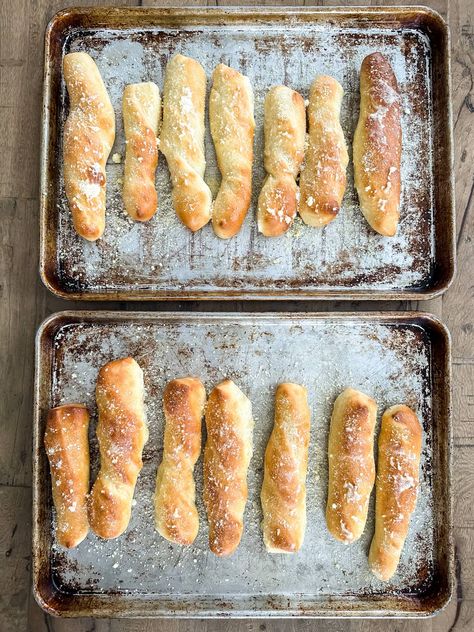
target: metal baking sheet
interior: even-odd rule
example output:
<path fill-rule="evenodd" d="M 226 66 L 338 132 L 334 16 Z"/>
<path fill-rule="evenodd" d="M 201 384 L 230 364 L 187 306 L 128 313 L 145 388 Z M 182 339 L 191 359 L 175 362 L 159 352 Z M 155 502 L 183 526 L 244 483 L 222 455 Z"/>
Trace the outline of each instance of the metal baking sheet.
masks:
<path fill-rule="evenodd" d="M 42 165 L 41 276 L 54 293 L 74 299 L 123 299 L 218 298 L 423 299 L 438 295 L 450 284 L 454 271 L 453 195 L 449 53 L 449 38 L 446 24 L 438 14 L 424 7 L 324 8 L 252 8 L 198 9 L 125 8 L 69 9 L 58 14 L 47 28 L 46 43 Z M 335 76 L 345 88 L 341 121 L 350 148 L 359 112 L 359 69 L 363 58 L 372 51 L 382 51 L 392 62 L 401 90 L 403 142 L 401 223 L 396 238 L 385 238 L 372 231 L 360 213 L 350 164 L 347 190 L 339 217 L 323 230 L 307 227 L 298 219 L 290 231 L 276 240 L 258 234 L 255 218 L 256 204 L 265 174 L 263 167 L 263 104 L 266 92 L 274 84 L 285 83 L 307 96 L 312 79 L 321 72 Z M 162 89 L 165 64 L 176 51 L 197 58 L 204 67 L 209 81 L 214 67 L 224 61 L 248 75 L 254 88 L 256 126 L 252 205 L 239 235 L 227 242 L 216 237 L 210 224 L 193 235 L 177 219 L 171 204 L 169 172 L 161 155 L 156 180 L 159 193 L 159 211 L 148 224 L 133 222 L 124 212 L 121 193 L 123 165 L 112 162 L 113 153 L 125 154 L 121 109 L 123 88 L 128 83 L 153 79 Z M 64 191 L 62 165 L 62 132 L 69 102 L 62 75 L 62 58 L 69 51 L 88 51 L 96 61 L 104 79 L 116 113 L 117 137 L 107 167 L 107 226 L 102 240 L 89 244 L 74 232 Z M 206 180 L 215 194 L 220 179 L 208 123 L 206 138 Z"/>
<path fill-rule="evenodd" d="M 431 615 L 448 602 L 452 590 L 453 570 L 451 530 L 450 443 L 450 386 L 449 335 L 443 325 L 433 317 L 411 313 L 341 314 L 222 315 L 170 313 L 65 312 L 48 318 L 38 332 L 34 450 L 33 576 L 35 596 L 42 607 L 55 614 L 73 616 L 197 616 L 306 617 L 325 616 L 415 617 Z M 157 467 L 161 459 L 163 427 L 162 390 L 169 379 L 190 374 L 201 377 L 208 391 L 223 378 L 232 377 L 251 400 L 255 419 L 254 450 L 249 472 L 249 498 L 245 513 L 245 530 L 239 549 L 230 558 L 216 558 L 208 549 L 208 528 L 202 501 L 202 459 L 196 466 L 197 503 L 200 516 L 200 534 L 189 549 L 167 543 L 153 528 L 153 497 Z M 131 523 L 123 537 L 103 542 L 92 533 L 74 550 L 68 551 L 55 545 L 53 533 L 54 518 L 47 461 L 42 442 L 48 407 L 71 401 L 85 402 L 91 410 L 91 459 L 93 476 L 99 464 L 95 435 L 96 408 L 93 394 L 98 370 L 104 363 L 126 354 L 135 357 L 144 370 L 150 437 L 144 451 L 144 466 L 137 485 Z M 373 497 L 366 529 L 361 540 L 348 547 L 333 540 L 326 529 L 324 516 L 327 481 L 327 436 L 332 405 L 336 396 L 349 384 L 375 397 L 380 413 L 391 404 L 405 402 L 415 409 L 423 422 L 424 436 L 419 499 L 396 576 L 386 585 L 370 574 L 366 555 L 373 532 Z M 304 545 L 297 555 L 268 555 L 262 542 L 260 494 L 264 450 L 272 427 L 274 390 L 280 381 L 295 381 L 308 387 L 312 424 L 307 487 L 308 521 Z"/>

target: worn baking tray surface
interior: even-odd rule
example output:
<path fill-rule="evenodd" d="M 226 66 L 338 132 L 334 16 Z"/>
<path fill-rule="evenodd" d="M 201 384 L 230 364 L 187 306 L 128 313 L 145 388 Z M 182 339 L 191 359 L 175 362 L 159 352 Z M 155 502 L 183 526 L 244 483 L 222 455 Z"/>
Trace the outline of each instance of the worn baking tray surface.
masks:
<path fill-rule="evenodd" d="M 49 288 L 58 293 L 76 298 L 145 299 L 177 297 L 346 298 L 427 298 L 447 287 L 454 269 L 450 126 L 448 36 L 442 18 L 426 9 L 286 9 L 282 12 L 274 9 L 124 10 L 66 11 L 54 19 L 47 33 L 43 163 L 42 275 Z M 241 232 L 228 242 L 218 239 L 209 225 L 194 235 L 179 222 L 172 207 L 169 171 L 161 154 L 157 175 L 159 210 L 150 223 L 135 223 L 125 214 L 121 195 L 123 164 L 108 163 L 107 226 L 102 240 L 91 244 L 75 234 L 64 192 L 62 165 L 62 132 L 69 104 L 61 70 L 63 54 L 72 51 L 88 51 L 98 64 L 116 112 L 117 132 L 113 153 L 125 154 L 121 107 L 123 88 L 127 83 L 154 80 L 162 89 L 165 64 L 176 51 L 197 58 L 203 65 L 209 80 L 215 65 L 224 61 L 248 75 L 254 88 L 256 126 L 252 205 Z M 289 232 L 275 240 L 257 233 L 255 215 L 257 199 L 265 174 L 263 167 L 263 102 L 269 87 L 283 82 L 307 96 L 311 82 L 320 72 L 335 76 L 345 88 L 341 120 L 350 147 L 359 112 L 359 69 L 364 56 L 373 51 L 382 51 L 392 62 L 402 93 L 402 217 L 397 237 L 385 238 L 372 231 L 360 213 L 350 164 L 347 190 L 339 217 L 325 229 L 311 229 L 298 220 Z M 215 194 L 220 179 L 207 121 L 206 142 L 206 180 Z"/>
<path fill-rule="evenodd" d="M 63 313 L 48 320 L 39 331 L 35 439 L 34 593 L 43 607 L 60 614 L 106 616 L 110 615 L 249 616 L 394 616 L 430 615 L 446 602 L 451 590 L 450 489 L 448 454 L 450 432 L 448 338 L 443 326 L 430 317 L 387 314 L 354 316 L 335 315 L 225 316 L 170 314 Z M 196 468 L 197 501 L 200 517 L 200 534 L 189 549 L 169 544 L 154 530 L 153 499 L 157 466 L 161 460 L 163 425 L 161 402 L 164 386 L 171 378 L 190 374 L 201 377 L 208 391 L 226 376 L 235 380 L 251 400 L 255 419 L 254 452 L 249 472 L 249 499 L 245 514 L 245 532 L 236 554 L 220 560 L 208 550 L 208 529 L 202 502 L 202 462 Z M 93 474 L 97 469 L 95 382 L 99 368 L 111 359 L 131 354 L 144 369 L 150 437 L 144 451 L 144 466 L 137 485 L 131 523 L 125 534 L 115 541 L 100 541 L 92 532 L 76 550 L 68 551 L 54 545 L 48 467 L 42 443 L 47 408 L 69 401 L 84 401 L 93 413 L 91 428 Z M 419 499 L 397 574 L 387 585 L 377 580 L 368 569 L 367 554 L 373 530 L 373 498 L 365 531 L 362 539 L 348 548 L 332 539 L 326 529 L 324 516 L 327 481 L 327 437 L 332 404 L 341 390 L 350 385 L 376 398 L 380 414 L 389 405 L 405 401 L 417 411 L 425 427 Z M 312 424 L 307 489 L 308 523 L 304 545 L 298 555 L 269 555 L 264 548 L 260 526 L 262 517 L 259 496 L 262 480 L 263 453 L 273 424 L 273 396 L 277 383 L 292 380 L 308 387 Z"/>

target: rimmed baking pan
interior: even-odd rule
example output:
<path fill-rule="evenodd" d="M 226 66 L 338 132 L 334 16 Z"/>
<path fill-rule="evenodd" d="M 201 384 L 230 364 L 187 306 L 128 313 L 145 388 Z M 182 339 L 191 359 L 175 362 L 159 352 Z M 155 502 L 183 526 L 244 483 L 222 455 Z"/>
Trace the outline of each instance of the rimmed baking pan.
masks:
<path fill-rule="evenodd" d="M 57 14 L 46 31 L 42 153 L 41 160 L 41 275 L 48 288 L 58 295 L 76 300 L 241 299 L 425 299 L 441 294 L 453 278 L 455 262 L 452 137 L 451 132 L 449 33 L 444 20 L 435 12 L 424 7 L 278 8 L 244 8 L 195 8 L 189 9 L 129 8 L 68 9 Z M 284 82 L 307 97 L 311 80 L 320 72 L 335 76 L 345 89 L 341 122 L 350 148 L 359 110 L 359 69 L 364 56 L 378 50 L 389 57 L 401 88 L 403 144 L 402 167 L 402 218 L 397 237 L 387 239 L 373 232 L 362 217 L 353 184 L 352 166 L 348 171 L 348 185 L 340 216 L 324 230 L 308 228 L 299 220 L 281 239 L 266 238 L 258 234 L 255 218 L 256 202 L 263 180 L 263 100 L 270 86 Z M 254 88 L 256 127 L 252 205 L 241 232 L 229 242 L 217 239 L 210 225 L 193 235 L 176 218 L 171 204 L 169 176 L 165 159 L 161 155 L 156 180 L 160 200 L 157 214 L 148 224 L 133 223 L 124 212 L 120 189 L 124 165 L 113 162 L 112 154 L 125 154 L 121 109 L 122 90 L 127 83 L 153 79 L 162 89 L 165 64 L 175 51 L 195 57 L 202 63 L 209 79 L 215 65 L 223 60 L 248 75 Z M 62 60 L 65 52 L 88 51 L 96 60 L 111 97 L 117 120 L 116 142 L 107 167 L 107 226 L 103 238 L 92 245 L 74 233 L 64 191 L 62 163 L 62 132 L 68 109 L 68 99 L 62 75 Z M 215 194 L 220 178 L 208 128 L 206 136 L 206 180 Z"/>
<path fill-rule="evenodd" d="M 431 315 L 413 313 L 233 315 L 174 313 L 64 312 L 47 318 L 37 335 L 34 432 L 33 577 L 35 599 L 50 613 L 66 616 L 289 617 L 422 617 L 434 614 L 448 602 L 453 586 L 453 555 L 451 509 L 450 453 L 451 434 L 450 345 L 448 330 Z M 207 522 L 202 502 L 202 460 L 195 467 L 200 530 L 194 545 L 184 549 L 166 542 L 153 528 L 153 497 L 157 467 L 161 459 L 163 425 L 162 392 L 167 380 L 188 374 L 200 376 L 208 390 L 226 376 L 235 380 L 252 402 L 255 423 L 253 455 L 249 472 L 249 491 L 243 539 L 237 551 L 230 558 L 217 558 L 209 551 Z M 68 401 L 83 401 L 91 409 L 91 449 L 92 477 L 98 469 L 94 388 L 98 370 L 106 361 L 128 354 L 136 358 L 144 370 L 150 437 L 144 451 L 144 466 L 137 484 L 131 522 L 123 537 L 105 542 L 91 533 L 75 550 L 68 551 L 56 546 L 53 534 L 54 523 L 47 458 L 42 445 L 47 408 Z M 385 585 L 369 572 L 367 554 L 373 531 L 373 497 L 363 538 L 348 547 L 331 539 L 325 524 L 328 425 L 334 399 L 345 386 L 355 387 L 376 398 L 380 415 L 387 406 L 404 401 L 418 411 L 424 431 L 419 498 L 397 574 Z M 262 541 L 260 500 L 263 454 L 273 422 L 273 394 L 280 381 L 294 381 L 307 386 L 312 420 L 307 489 L 307 527 L 304 545 L 296 555 L 267 554 Z"/>

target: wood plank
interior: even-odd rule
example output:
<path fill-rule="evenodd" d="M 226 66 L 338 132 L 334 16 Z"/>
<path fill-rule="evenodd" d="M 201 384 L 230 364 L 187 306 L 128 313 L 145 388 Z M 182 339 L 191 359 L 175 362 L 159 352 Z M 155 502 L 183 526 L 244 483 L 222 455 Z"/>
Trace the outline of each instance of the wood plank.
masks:
<path fill-rule="evenodd" d="M 26 628 L 28 598 L 30 587 L 30 543 L 31 521 L 30 511 L 31 501 L 31 491 L 23 487 L 0 487 L 0 505 L 3 509 L 0 513 L 0 557 L 2 561 L 0 567 L 0 631 L 5 632 L 15 632 Z"/>

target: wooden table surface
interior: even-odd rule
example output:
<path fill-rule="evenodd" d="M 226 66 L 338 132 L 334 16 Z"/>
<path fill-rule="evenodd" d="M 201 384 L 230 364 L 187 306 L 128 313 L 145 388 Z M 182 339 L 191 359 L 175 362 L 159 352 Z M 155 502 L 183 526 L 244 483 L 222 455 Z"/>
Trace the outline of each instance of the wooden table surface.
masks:
<path fill-rule="evenodd" d="M 263 304 L 257 302 L 211 303 L 101 304 L 73 303 L 57 299 L 43 287 L 38 276 L 39 151 L 43 58 L 43 35 L 47 23 L 54 13 L 69 3 L 59 0 L 0 0 L 0 126 L 2 142 L 0 165 L 0 386 L 1 418 L 0 467 L 0 632 L 31 630 L 35 632 L 58 631 L 208 631 L 212 630 L 285 632 L 306 630 L 368 632 L 383 630 L 413 632 L 474 631 L 474 284 L 472 275 L 474 233 L 474 0 L 434 0 L 427 2 L 447 19 L 451 29 L 453 102 L 455 149 L 458 269 L 454 283 L 442 298 L 420 303 L 323 303 L 319 302 Z M 424 621 L 362 621 L 332 620 L 310 621 L 211 621 L 55 619 L 47 615 L 36 605 L 31 592 L 31 462 L 34 338 L 37 327 L 44 317 L 58 310 L 88 307 L 153 310 L 307 310 L 311 311 L 397 309 L 419 309 L 439 315 L 449 327 L 453 340 L 454 428 L 453 478 L 454 482 L 454 528 L 457 586 L 455 596 L 447 608 L 437 617 Z M 72 5 L 115 4 L 156 4 L 152 2 L 70 0 Z M 331 4 L 352 4 L 341 2 L 295 2 L 246 3 L 249 4 Z M 181 4 L 175 0 L 161 5 L 170 6 Z M 384 1 L 372 4 L 398 4 Z M 246 4 L 240 1 L 226 4 Z"/>

